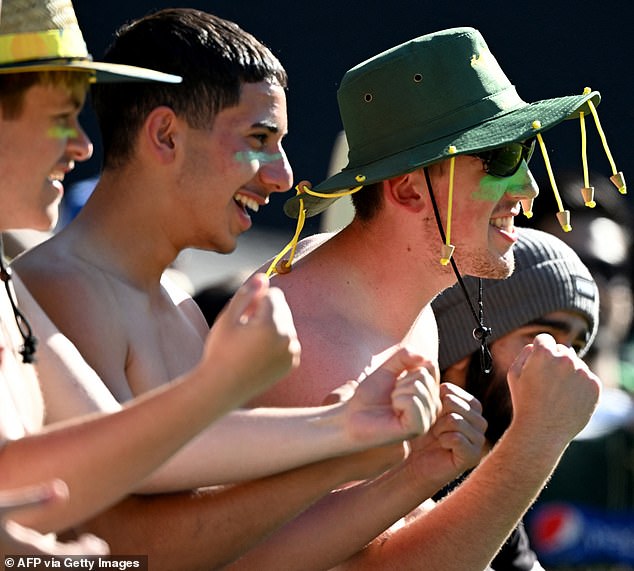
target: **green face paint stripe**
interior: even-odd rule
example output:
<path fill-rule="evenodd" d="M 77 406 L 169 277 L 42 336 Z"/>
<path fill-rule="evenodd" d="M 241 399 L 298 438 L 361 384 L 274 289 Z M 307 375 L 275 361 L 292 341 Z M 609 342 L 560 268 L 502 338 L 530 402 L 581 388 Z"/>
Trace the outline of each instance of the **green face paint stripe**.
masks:
<path fill-rule="evenodd" d="M 282 158 L 282 153 L 270 153 L 259 151 L 240 151 L 235 153 L 235 159 L 242 162 L 243 161 L 247 162 L 256 161 L 263 163 L 274 162 Z"/>
<path fill-rule="evenodd" d="M 471 194 L 473 200 L 492 201 L 498 201 L 504 194 L 509 186 L 509 181 L 513 178 L 503 179 L 498 178 L 488 175 L 486 175 L 480 180 L 479 189 Z"/>
<path fill-rule="evenodd" d="M 47 135 L 52 138 L 62 139 L 75 138 L 78 136 L 78 132 L 75 128 L 69 127 L 56 126 L 49 129 L 48 128 Z"/>
<path fill-rule="evenodd" d="M 472 198 L 476 200 L 493 201 L 497 201 L 507 192 L 511 189 L 523 188 L 525 184 L 526 173 L 529 171 L 524 161 L 518 170 L 513 176 L 500 178 L 490 175 L 486 175 L 480 180 L 479 189 L 471 194 Z"/>

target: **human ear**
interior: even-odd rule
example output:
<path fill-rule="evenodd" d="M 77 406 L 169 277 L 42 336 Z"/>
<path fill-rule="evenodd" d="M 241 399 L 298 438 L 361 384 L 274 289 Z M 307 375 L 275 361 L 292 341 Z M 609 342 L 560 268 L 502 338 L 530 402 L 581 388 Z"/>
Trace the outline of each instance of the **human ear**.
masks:
<path fill-rule="evenodd" d="M 160 106 L 152 110 L 145 120 L 143 128 L 143 132 L 146 145 L 152 155 L 161 162 L 166 163 L 171 162 L 175 157 L 179 131 L 179 124 L 178 119 L 172 109 L 166 106 Z"/>
<path fill-rule="evenodd" d="M 427 201 L 425 184 L 422 174 L 418 171 L 410 173 L 393 178 L 384 182 L 384 187 L 386 195 L 386 199 L 393 204 L 401 206 L 412 212 L 420 212 L 425 209 Z"/>

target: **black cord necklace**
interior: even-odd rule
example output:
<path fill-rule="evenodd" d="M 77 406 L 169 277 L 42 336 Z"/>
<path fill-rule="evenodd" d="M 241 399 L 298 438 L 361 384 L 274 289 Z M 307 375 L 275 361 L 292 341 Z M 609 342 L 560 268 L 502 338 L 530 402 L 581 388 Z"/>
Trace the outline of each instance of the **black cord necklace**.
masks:
<path fill-rule="evenodd" d="M 480 342 L 480 360 L 482 372 L 486 374 L 490 373 L 492 369 L 492 357 L 487 343 L 487 339 L 491 334 L 491 328 L 484 325 L 484 314 L 482 289 L 482 279 L 478 277 L 478 312 L 476 312 L 456 263 L 451 256 L 450 263 L 477 325 L 472 332 L 473 337 Z M 424 167 L 423 169 L 436 221 L 443 243 L 446 237 L 433 191 L 430 177 L 428 172 L 428 168 Z"/>
<path fill-rule="evenodd" d="M 23 345 L 18 352 L 22 355 L 23 363 L 33 363 L 35 360 L 35 355 L 37 344 L 37 339 L 33 334 L 30 324 L 18 307 L 13 290 L 11 286 L 11 277 L 12 273 L 11 268 L 5 266 L 3 255 L 3 246 L 2 239 L 0 236 L 0 279 L 4 284 L 8 298 L 10 302 L 17 326 L 23 339 Z"/>

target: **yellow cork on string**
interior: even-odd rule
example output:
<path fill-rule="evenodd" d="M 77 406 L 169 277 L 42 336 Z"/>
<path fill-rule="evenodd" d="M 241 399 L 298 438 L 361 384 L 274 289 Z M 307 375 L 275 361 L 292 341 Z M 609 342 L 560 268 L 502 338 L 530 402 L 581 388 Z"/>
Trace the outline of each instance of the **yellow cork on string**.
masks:
<path fill-rule="evenodd" d="M 548 175 L 558 208 L 557 218 L 562 228 L 566 233 L 572 230 L 570 223 L 570 212 L 564 209 L 563 205 L 554 176 L 545 144 L 541 133 L 537 133 L 536 136 L 538 142 L 543 156 Z M 535 120 L 532 124 L 533 129 L 537 129 L 541 128 L 541 121 Z"/>
<path fill-rule="evenodd" d="M 455 249 L 455 248 L 451 243 L 451 228 L 453 199 L 454 179 L 455 167 L 455 156 L 452 156 L 450 160 L 449 181 L 448 202 L 447 209 L 446 236 L 445 243 L 441 249 L 441 256 L 440 263 L 445 266 L 448 264 Z M 456 147 L 452 145 L 448 149 L 449 154 L 454 155 L 457 151 Z"/>
<path fill-rule="evenodd" d="M 591 100 L 588 100 L 587 103 L 593 116 L 600 138 L 612 170 L 612 176 L 609 178 L 621 194 L 626 194 L 627 190 L 625 180 L 622 172 L 618 171 L 611 152 L 608 145 L 606 137 L 601 125 L 596 108 Z M 583 93 L 588 95 L 591 91 L 591 88 L 585 87 Z"/>
<path fill-rule="evenodd" d="M 619 171 L 611 176 L 610 177 L 611 182 L 614 184 L 621 194 L 627 194 L 627 188 L 623 173 Z"/>
<path fill-rule="evenodd" d="M 532 199 L 521 199 L 520 202 L 524 216 L 528 219 L 532 218 L 533 214 L 532 207 L 533 207 L 534 199 L 530 198 Z"/>
<path fill-rule="evenodd" d="M 580 190 L 586 207 L 593 208 L 597 205 L 594 199 L 594 187 L 590 186 L 589 177 L 589 172 L 587 158 L 587 140 L 585 122 L 585 116 L 584 112 L 580 112 L 581 143 L 582 149 L 582 160 L 584 183 L 584 187 Z"/>

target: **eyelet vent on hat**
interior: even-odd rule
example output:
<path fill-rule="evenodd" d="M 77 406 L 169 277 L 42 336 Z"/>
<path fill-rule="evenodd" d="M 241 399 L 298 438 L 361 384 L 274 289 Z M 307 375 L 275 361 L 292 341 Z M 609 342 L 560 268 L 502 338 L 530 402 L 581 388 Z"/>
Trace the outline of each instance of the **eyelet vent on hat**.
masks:
<path fill-rule="evenodd" d="M 419 83 L 422 82 L 423 77 L 421 73 L 416 73 L 413 78 L 413 79 L 415 83 Z"/>
<path fill-rule="evenodd" d="M 365 93 L 364 96 L 364 101 L 367 103 L 371 102 L 373 99 L 373 95 L 370 93 Z"/>

